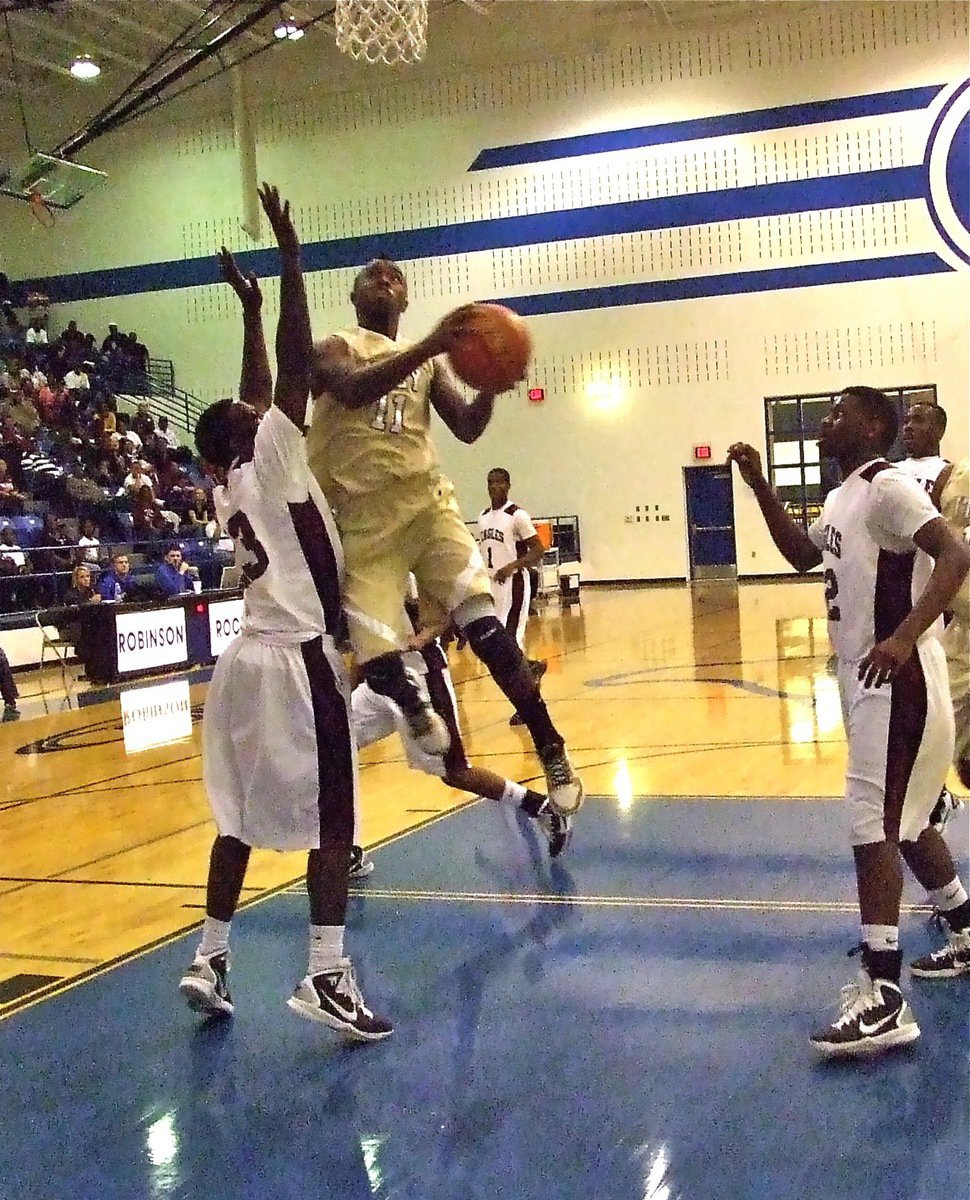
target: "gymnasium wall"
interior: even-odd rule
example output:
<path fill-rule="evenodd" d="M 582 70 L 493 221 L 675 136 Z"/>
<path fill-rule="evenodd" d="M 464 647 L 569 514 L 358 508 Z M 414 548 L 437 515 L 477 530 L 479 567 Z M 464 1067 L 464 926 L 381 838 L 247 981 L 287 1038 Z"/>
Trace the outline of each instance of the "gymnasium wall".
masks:
<path fill-rule="evenodd" d="M 764 448 L 764 397 L 866 384 L 888 386 L 935 383 L 951 421 L 943 451 L 961 457 L 970 443 L 967 279 L 966 118 L 947 167 L 946 136 L 968 93 L 960 91 L 938 130 L 938 118 L 967 74 L 967 5 L 902 3 L 767 6 L 759 24 L 662 35 L 621 23 L 595 52 L 544 60 L 540 44 L 530 48 L 533 61 L 469 68 L 367 71 L 366 85 L 339 92 L 281 70 L 282 55 L 256 81 L 258 170 L 292 197 L 304 242 L 314 327 L 321 334 L 350 321 L 348 293 L 355 266 L 382 250 L 405 262 L 413 298 L 402 329 L 416 337 L 455 304 L 478 297 L 504 300 L 529 315 L 537 352 L 528 385 L 545 388 L 544 403 L 529 404 L 523 387 L 499 400 L 494 421 L 477 446 L 461 447 L 440 427 L 438 443 L 469 518 L 485 503 L 484 474 L 493 464 L 509 467 L 514 497 L 536 514 L 579 513 L 587 579 L 682 578 L 688 571 L 682 475 L 695 443 L 711 443 L 716 459 L 739 437 Z M 12 203 L 0 206 L 0 228 L 12 277 L 47 277 L 58 304 L 52 322 L 100 330 L 111 320 L 139 331 L 157 355 L 174 358 L 180 385 L 207 400 L 235 390 L 240 340 L 235 301 L 216 282 L 212 251 L 221 243 L 255 250 L 246 265 L 271 274 L 275 257 L 241 231 L 239 174 L 227 88 L 214 86 L 94 146 L 81 158 L 110 172 L 109 184 L 63 216 L 54 230 L 24 237 L 25 217 Z M 739 572 L 756 575 L 784 569 L 743 486 L 736 490 Z M 464 9 L 465 28 L 488 30 L 487 21 Z M 628 523 L 637 506 L 650 506 L 651 522 Z M 265 305 L 268 330 L 276 320 L 275 288 Z M 923 167 L 932 141 L 938 151 L 932 169 Z M 948 177 L 956 214 L 947 210 Z"/>

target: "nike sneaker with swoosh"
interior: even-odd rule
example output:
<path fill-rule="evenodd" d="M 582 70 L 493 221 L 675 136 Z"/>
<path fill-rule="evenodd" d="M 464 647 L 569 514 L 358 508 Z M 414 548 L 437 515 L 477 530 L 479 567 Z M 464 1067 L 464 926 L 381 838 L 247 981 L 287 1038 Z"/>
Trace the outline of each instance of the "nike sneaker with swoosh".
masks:
<path fill-rule="evenodd" d="M 840 998 L 840 1015 L 827 1029 L 811 1034 L 810 1041 L 815 1049 L 827 1057 L 857 1057 L 881 1052 L 887 1049 L 908 1044 L 919 1038 L 920 1030 L 912 1011 L 897 984 L 887 980 L 871 979 L 865 971 L 860 971 L 857 981 L 843 987 Z"/>
<path fill-rule="evenodd" d="M 970 973 L 970 930 L 956 931 L 948 930 L 948 942 L 946 946 L 928 955 L 913 960 L 910 966 L 911 975 L 922 978 L 951 978 Z M 942 918 L 945 924 L 945 913 Z"/>
<path fill-rule="evenodd" d="M 232 1016 L 234 1008 L 227 982 L 230 955 L 228 949 L 209 955 L 203 955 L 198 949 L 193 960 L 180 981 L 179 990 L 191 1009 L 205 1015 Z"/>
<path fill-rule="evenodd" d="M 334 968 L 303 979 L 287 1002 L 289 1008 L 303 1018 L 322 1023 L 350 1040 L 363 1041 L 377 1041 L 388 1037 L 394 1031 L 391 1023 L 375 1015 L 365 1004 L 350 959 L 342 959 Z"/>

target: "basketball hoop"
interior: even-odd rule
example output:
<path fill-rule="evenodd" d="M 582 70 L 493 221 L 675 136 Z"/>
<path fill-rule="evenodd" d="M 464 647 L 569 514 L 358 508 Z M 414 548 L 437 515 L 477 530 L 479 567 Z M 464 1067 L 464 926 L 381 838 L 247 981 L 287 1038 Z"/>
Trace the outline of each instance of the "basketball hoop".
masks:
<path fill-rule="evenodd" d="M 355 59 L 374 64 L 381 62 L 387 65 L 415 63 L 423 59 L 427 44 L 427 0 L 336 0 L 335 19 L 337 49 Z"/>
<path fill-rule="evenodd" d="M 43 195 L 38 191 L 31 191 L 28 198 L 28 206 L 32 216 L 43 228 L 52 228 L 56 221 L 55 214 Z"/>

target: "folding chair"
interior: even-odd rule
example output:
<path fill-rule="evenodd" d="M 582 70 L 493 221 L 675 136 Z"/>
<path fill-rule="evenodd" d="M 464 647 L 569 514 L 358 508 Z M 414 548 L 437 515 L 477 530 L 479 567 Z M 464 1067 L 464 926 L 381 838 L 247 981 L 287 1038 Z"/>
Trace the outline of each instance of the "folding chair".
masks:
<path fill-rule="evenodd" d="M 45 712 L 49 712 L 44 677 L 45 656 L 49 653 L 59 662 L 65 701 L 68 708 L 72 707 L 73 687 L 67 668 L 67 660 L 74 647 L 63 639 L 58 625 L 54 623 L 58 618 L 66 615 L 68 609 L 47 609 L 38 611 L 34 617 L 41 634 L 41 645 L 39 675 L 39 685 L 44 704 Z"/>

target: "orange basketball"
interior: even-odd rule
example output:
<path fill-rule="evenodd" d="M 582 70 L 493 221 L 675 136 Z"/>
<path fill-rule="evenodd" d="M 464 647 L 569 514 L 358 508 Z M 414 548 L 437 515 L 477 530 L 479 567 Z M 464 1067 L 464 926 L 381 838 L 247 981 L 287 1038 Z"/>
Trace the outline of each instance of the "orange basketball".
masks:
<path fill-rule="evenodd" d="M 479 391 L 500 392 L 507 390 L 523 379 L 532 354 L 532 340 L 524 319 L 508 308 L 497 304 L 481 303 L 471 306 L 466 329 L 449 352 L 448 357 L 455 374 L 465 383 Z"/>

